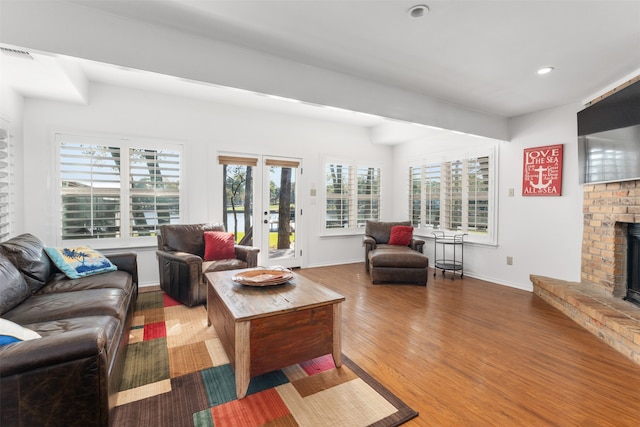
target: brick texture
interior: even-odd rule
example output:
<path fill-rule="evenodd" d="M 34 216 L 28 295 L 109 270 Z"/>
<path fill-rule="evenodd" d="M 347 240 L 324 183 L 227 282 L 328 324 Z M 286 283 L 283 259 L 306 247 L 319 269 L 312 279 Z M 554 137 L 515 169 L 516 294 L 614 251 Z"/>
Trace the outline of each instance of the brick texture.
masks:
<path fill-rule="evenodd" d="M 581 283 L 565 281 L 542 276 L 530 275 L 534 289 L 534 293 L 612 347 L 636 363 L 640 365 L 640 307 L 613 296 L 597 286 Z"/>
<path fill-rule="evenodd" d="M 585 185 L 583 205 L 584 220 L 581 265 L 581 283 L 569 282 L 541 276 L 531 275 L 534 293 L 565 314 L 583 327 L 638 364 L 640 364 L 640 307 L 622 299 L 626 292 L 626 258 L 627 254 L 626 237 L 628 223 L 640 223 L 640 181 L 628 181 L 616 183 Z"/>

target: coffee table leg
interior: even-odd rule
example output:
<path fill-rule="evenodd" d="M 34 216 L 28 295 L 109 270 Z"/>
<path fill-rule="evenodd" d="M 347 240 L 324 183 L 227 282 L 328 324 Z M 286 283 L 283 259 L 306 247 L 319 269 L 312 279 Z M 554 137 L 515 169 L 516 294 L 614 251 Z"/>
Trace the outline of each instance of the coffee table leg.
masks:
<path fill-rule="evenodd" d="M 333 305 L 333 347 L 332 356 L 336 367 L 340 367 L 342 364 L 341 341 L 341 321 L 342 303 L 340 302 Z"/>
<path fill-rule="evenodd" d="M 245 321 L 235 323 L 235 374 L 237 398 L 241 399 L 245 397 L 247 392 L 250 380 L 250 321 Z"/>

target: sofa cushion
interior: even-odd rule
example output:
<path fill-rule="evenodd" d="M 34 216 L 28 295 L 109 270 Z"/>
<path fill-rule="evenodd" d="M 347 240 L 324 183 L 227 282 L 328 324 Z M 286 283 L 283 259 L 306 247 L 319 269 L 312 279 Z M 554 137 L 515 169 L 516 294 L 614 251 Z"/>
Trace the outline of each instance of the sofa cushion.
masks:
<path fill-rule="evenodd" d="M 234 246 L 235 244 L 233 233 L 217 231 L 204 231 L 205 248 L 203 260 L 207 261 L 211 261 L 229 259 L 236 259 Z"/>
<path fill-rule="evenodd" d="M 24 325 L 34 323 L 87 316 L 110 316 L 120 319 L 125 319 L 128 301 L 128 294 L 118 289 L 91 289 L 82 291 L 48 294 L 38 294 L 32 296 L 5 314 L 4 317 L 16 323 Z"/>
<path fill-rule="evenodd" d="M 41 381 L 48 376 L 44 374 L 48 368 L 54 365 L 61 364 L 70 376 L 72 370 L 68 367 L 74 365 L 73 361 L 79 358 L 104 353 L 105 347 L 111 347 L 111 351 L 116 351 L 120 321 L 109 316 L 93 316 L 91 317 L 82 317 L 57 321 L 29 324 L 25 326 L 39 333 L 42 339 L 25 341 L 18 346 L 3 348 L 0 369 L 4 381 L 7 376 L 19 374 L 23 372 L 39 372 L 42 376 Z"/>
<path fill-rule="evenodd" d="M 411 242 L 413 235 L 413 226 L 398 226 L 400 225 L 391 227 L 390 236 L 388 244 L 391 245 L 408 246 Z"/>
<path fill-rule="evenodd" d="M 28 298 L 31 294 L 30 290 L 26 282 L 16 266 L 6 257 L 0 252 L 0 316 Z"/>
<path fill-rule="evenodd" d="M 208 261 L 204 261 L 202 264 L 202 272 L 204 273 L 218 271 L 223 271 L 237 269 L 243 269 L 248 267 L 248 264 L 246 262 L 239 259 L 224 259 L 226 260 Z"/>
<path fill-rule="evenodd" d="M 392 227 L 398 225 L 409 226 L 411 225 L 410 221 L 394 222 L 379 221 L 375 221 L 367 220 L 365 226 L 365 235 L 370 236 L 374 238 L 377 244 L 386 244 L 388 243 Z"/>
<path fill-rule="evenodd" d="M 42 294 L 59 293 L 92 289 L 119 289 L 128 294 L 133 288 L 131 275 L 127 272 L 118 270 L 102 274 L 88 276 L 77 279 L 69 279 L 63 273 L 59 273 L 46 285 L 36 294 Z"/>
<path fill-rule="evenodd" d="M 44 250 L 45 244 L 37 237 L 26 233 L 8 240 L 0 244 L 0 248 L 7 258 L 11 260 L 24 276 L 26 282 L 31 292 L 34 293 L 50 280 L 56 270 L 47 256 Z"/>
<path fill-rule="evenodd" d="M 6 345 L 11 343 L 41 338 L 41 337 L 37 332 L 19 325 L 6 319 L 0 318 L 0 346 Z"/>
<path fill-rule="evenodd" d="M 428 257 L 421 253 L 413 250 L 408 247 L 392 246 L 388 246 L 386 247 L 380 247 L 369 252 L 369 261 L 371 266 L 377 268 L 381 267 L 404 268 L 427 268 L 429 262 Z"/>
<path fill-rule="evenodd" d="M 184 252 L 197 255 L 203 258 L 205 249 L 204 240 L 204 231 L 225 231 L 223 224 L 176 224 L 174 225 L 161 225 L 161 236 L 160 241 L 163 243 L 159 246 L 159 250 Z"/>
<path fill-rule="evenodd" d="M 58 268 L 70 279 L 75 279 L 95 274 L 113 271 L 118 269 L 108 259 L 98 251 L 88 246 L 79 246 L 77 247 L 53 248 L 49 247 L 45 248 L 47 254 Z"/>

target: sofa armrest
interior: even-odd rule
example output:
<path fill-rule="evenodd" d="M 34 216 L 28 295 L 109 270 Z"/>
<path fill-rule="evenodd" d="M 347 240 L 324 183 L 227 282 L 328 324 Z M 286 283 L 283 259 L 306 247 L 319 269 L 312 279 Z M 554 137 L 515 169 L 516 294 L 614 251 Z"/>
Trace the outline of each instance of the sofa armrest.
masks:
<path fill-rule="evenodd" d="M 412 239 L 410 246 L 412 249 L 417 251 L 423 253 L 423 249 L 425 242 L 424 240 L 418 239 Z"/>
<path fill-rule="evenodd" d="M 118 270 L 127 271 L 132 277 L 132 281 L 137 284 L 138 280 L 137 253 L 118 253 L 116 254 L 111 254 L 105 255 L 113 264 L 117 266 Z"/>
<path fill-rule="evenodd" d="M 206 299 L 206 290 L 205 279 L 202 273 L 202 267 L 203 261 L 200 256 L 185 252 L 157 250 L 156 255 L 158 260 L 160 288 L 170 296 L 185 305 L 192 306 L 203 303 Z"/>
<path fill-rule="evenodd" d="M 156 253 L 158 259 L 164 259 L 168 261 L 177 262 L 187 264 L 202 264 L 202 258 L 196 255 L 190 253 L 174 251 L 169 251 L 157 250 Z"/>
<path fill-rule="evenodd" d="M 368 255 L 370 251 L 376 249 L 377 245 L 375 238 L 371 236 L 365 235 L 363 239 L 363 245 L 365 248 L 365 265 L 366 271 L 369 271 L 369 260 Z"/>
<path fill-rule="evenodd" d="M 376 248 L 376 241 L 373 237 L 369 236 L 364 236 L 363 241 L 363 247 L 364 245 L 366 249 L 364 250 L 367 252 Z"/>
<path fill-rule="evenodd" d="M 47 336 L 37 339 L 19 342 L 0 347 L 0 377 L 5 377 L 39 369 L 95 355 L 105 350 L 106 338 L 101 328 L 88 328 Z"/>
<path fill-rule="evenodd" d="M 71 331 L 38 339 L 10 344 L 0 348 L 0 375 L 1 379 L 0 394 L 0 425 L 22 426 L 48 425 L 81 426 L 107 426 L 109 422 L 109 388 L 107 352 L 104 334 L 100 332 L 100 328 L 88 328 L 83 330 Z"/>
<path fill-rule="evenodd" d="M 260 249 L 256 247 L 243 245 L 235 245 L 235 253 L 237 258 L 246 262 L 248 267 L 252 268 L 257 266 L 257 259 Z"/>

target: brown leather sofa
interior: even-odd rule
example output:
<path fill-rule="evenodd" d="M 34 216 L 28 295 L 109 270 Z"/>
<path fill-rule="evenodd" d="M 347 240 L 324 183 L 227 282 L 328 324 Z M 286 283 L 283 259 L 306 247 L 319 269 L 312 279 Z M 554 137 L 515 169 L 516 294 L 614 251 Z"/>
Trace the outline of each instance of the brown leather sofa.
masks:
<path fill-rule="evenodd" d="M 42 338 L 8 344 L 0 347 L 0 426 L 108 426 L 121 380 L 138 289 L 137 257 L 133 252 L 107 256 L 118 270 L 70 280 L 57 269 L 46 254 L 41 240 L 30 234 L 23 234 L 0 244 L 0 313 L 3 318 L 38 333 Z"/>
<path fill-rule="evenodd" d="M 200 305 L 206 303 L 206 278 L 203 273 L 219 271 L 256 267 L 259 248 L 242 245 L 235 245 L 235 259 L 228 259 L 212 261 L 203 261 L 205 249 L 204 231 L 225 231 L 223 224 L 179 224 L 177 225 L 164 225 L 160 227 L 160 233 L 157 237 L 158 249 L 156 253 L 159 264 L 160 287 L 171 297 L 188 306 Z"/>
<path fill-rule="evenodd" d="M 365 227 L 365 235 L 363 239 L 363 244 L 365 248 L 365 266 L 371 277 L 372 283 L 377 284 L 385 282 L 406 283 L 415 283 L 421 285 L 427 285 L 429 260 L 422 252 L 425 241 L 412 238 L 407 246 L 391 245 L 389 244 L 392 227 L 398 225 L 407 226 L 411 225 L 409 221 L 397 222 L 367 221 Z"/>

